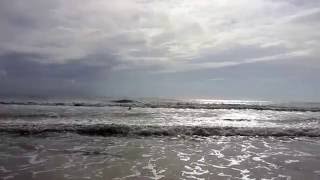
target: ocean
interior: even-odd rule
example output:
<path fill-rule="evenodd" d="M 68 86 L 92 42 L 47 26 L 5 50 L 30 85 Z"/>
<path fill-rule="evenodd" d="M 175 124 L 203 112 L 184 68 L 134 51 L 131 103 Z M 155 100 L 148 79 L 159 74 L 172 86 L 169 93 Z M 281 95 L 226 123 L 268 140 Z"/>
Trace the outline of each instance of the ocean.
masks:
<path fill-rule="evenodd" d="M 248 180 L 255 179 L 290 180 L 301 179 L 316 180 L 320 179 L 320 103 L 229 100 L 141 98 L 132 99 L 92 98 L 90 99 L 4 99 L 0 101 L 0 179 L 19 179 L 23 180 L 34 179 L 129 179 L 165 179 L 230 180 L 237 179 Z"/>

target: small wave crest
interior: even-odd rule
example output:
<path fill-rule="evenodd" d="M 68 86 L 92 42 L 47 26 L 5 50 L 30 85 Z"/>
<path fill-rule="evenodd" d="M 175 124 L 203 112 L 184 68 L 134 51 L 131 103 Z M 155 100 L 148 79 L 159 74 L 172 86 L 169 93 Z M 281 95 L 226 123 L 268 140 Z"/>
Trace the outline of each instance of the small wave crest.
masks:
<path fill-rule="evenodd" d="M 26 102 L 0 101 L 0 104 L 5 105 L 30 105 L 53 106 L 65 106 L 88 107 L 110 107 L 117 106 L 121 107 L 144 108 L 166 108 L 187 109 L 228 109 L 243 110 L 247 109 L 258 110 L 284 111 L 310 112 L 320 112 L 320 107 L 294 107 L 274 105 L 268 105 L 246 104 L 206 104 L 187 102 L 159 102 L 155 103 L 145 102 L 141 102 L 132 100 L 128 100 L 124 99 L 126 100 L 121 100 L 106 102 L 88 103 L 90 102 L 32 102 L 34 101 Z"/>
<path fill-rule="evenodd" d="M 318 128 L 269 128 L 235 127 L 213 127 L 191 126 L 149 126 L 127 125 L 118 124 L 84 125 L 67 125 L 62 124 L 58 125 L 11 125 L 0 127 L 0 133 L 11 133 L 23 135 L 30 135 L 48 133 L 52 132 L 57 133 L 63 133 L 67 132 L 88 135 L 113 136 L 262 136 L 269 137 L 267 136 L 281 137 L 285 136 L 298 137 L 304 136 L 309 137 L 320 137 L 320 132 Z"/>

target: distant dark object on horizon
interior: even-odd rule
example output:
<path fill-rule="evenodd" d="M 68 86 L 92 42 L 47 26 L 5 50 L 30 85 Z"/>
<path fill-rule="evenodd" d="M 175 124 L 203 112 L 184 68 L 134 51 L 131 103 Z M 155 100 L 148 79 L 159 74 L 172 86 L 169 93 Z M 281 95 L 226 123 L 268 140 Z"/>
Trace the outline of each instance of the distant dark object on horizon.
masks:
<path fill-rule="evenodd" d="M 111 102 L 120 103 L 134 103 L 135 101 L 127 99 L 124 99 L 120 100 L 115 100 Z"/>

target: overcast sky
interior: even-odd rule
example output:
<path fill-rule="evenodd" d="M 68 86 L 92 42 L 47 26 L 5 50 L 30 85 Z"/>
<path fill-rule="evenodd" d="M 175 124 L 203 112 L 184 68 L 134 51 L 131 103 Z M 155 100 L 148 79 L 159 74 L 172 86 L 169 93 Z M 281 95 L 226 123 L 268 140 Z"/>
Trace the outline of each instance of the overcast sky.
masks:
<path fill-rule="evenodd" d="M 305 100 L 320 101 L 320 0 L 168 0 L 9 0 L 0 0 L 0 94 L 8 96 L 135 96 L 144 97 L 148 96 L 235 99 Z"/>

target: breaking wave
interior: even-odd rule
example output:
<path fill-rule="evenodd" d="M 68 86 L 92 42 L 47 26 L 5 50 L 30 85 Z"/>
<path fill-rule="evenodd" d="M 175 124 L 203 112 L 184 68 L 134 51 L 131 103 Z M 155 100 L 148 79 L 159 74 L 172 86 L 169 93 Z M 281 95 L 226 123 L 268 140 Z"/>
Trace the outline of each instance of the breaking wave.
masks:
<path fill-rule="evenodd" d="M 114 136 L 257 136 L 266 137 L 270 136 L 279 137 L 287 136 L 292 137 L 299 137 L 303 136 L 308 137 L 320 137 L 320 129 L 316 128 L 263 128 L 241 127 L 213 127 L 191 126 L 150 126 L 128 125 L 117 124 L 83 125 L 71 125 L 59 124 L 57 125 L 11 125 L 3 127 L 0 127 L 0 133 L 11 133 L 23 135 L 32 135 L 48 133 L 75 133 L 87 135 Z"/>
<path fill-rule="evenodd" d="M 122 107 L 145 108 L 166 108 L 187 109 L 229 109 L 242 110 L 247 109 L 260 110 L 283 111 L 311 112 L 320 112 L 320 107 L 295 107 L 276 105 L 269 105 L 247 104 L 218 104 L 214 103 L 210 104 L 205 104 L 190 102 L 145 102 L 130 100 L 118 100 L 106 102 L 91 103 L 87 102 L 39 102 L 33 101 L 25 102 L 5 101 L 1 101 L 0 104 L 5 105 L 30 105 L 53 106 L 66 106 L 89 107 L 97 107 L 118 106 Z"/>

